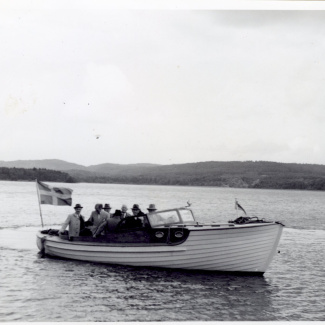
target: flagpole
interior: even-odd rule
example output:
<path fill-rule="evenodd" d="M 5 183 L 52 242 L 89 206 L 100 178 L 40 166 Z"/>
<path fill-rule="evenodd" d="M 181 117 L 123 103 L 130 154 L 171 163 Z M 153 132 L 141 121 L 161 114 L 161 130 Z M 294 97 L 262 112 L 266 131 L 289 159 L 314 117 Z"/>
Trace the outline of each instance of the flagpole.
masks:
<path fill-rule="evenodd" d="M 235 204 L 236 214 L 237 219 L 238 217 L 238 211 L 237 200 L 235 197 Z"/>
<path fill-rule="evenodd" d="M 37 179 L 35 180 L 36 182 L 37 193 L 39 206 L 41 220 L 42 228 L 44 227 L 42 215 L 40 200 L 40 196 L 39 191 Z"/>

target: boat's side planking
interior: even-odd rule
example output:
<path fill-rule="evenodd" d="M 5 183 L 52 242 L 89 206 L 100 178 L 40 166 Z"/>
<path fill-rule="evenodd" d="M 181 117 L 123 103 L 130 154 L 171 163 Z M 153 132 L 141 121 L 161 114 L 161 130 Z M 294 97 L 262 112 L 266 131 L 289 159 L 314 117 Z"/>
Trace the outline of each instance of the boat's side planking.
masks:
<path fill-rule="evenodd" d="M 218 227 L 211 225 L 181 227 L 177 226 L 156 228 L 151 229 L 152 233 L 143 230 L 141 236 L 138 231 L 134 231 L 132 237 L 138 232 L 137 242 L 133 241 L 124 234 L 118 234 L 125 237 L 123 241 L 118 241 L 99 239 L 79 240 L 75 238 L 71 241 L 66 238 L 38 234 L 38 246 L 45 249 L 45 253 L 54 256 L 95 262 L 141 266 L 149 266 L 173 268 L 227 271 L 264 273 L 275 254 L 283 226 L 275 223 L 265 223 L 263 224 L 231 225 L 225 225 Z M 165 231 L 169 232 L 181 230 L 186 234 L 186 238 L 177 242 L 167 241 L 168 232 L 164 242 L 155 242 L 152 238 L 157 231 Z M 142 237 L 144 241 L 140 242 Z"/>

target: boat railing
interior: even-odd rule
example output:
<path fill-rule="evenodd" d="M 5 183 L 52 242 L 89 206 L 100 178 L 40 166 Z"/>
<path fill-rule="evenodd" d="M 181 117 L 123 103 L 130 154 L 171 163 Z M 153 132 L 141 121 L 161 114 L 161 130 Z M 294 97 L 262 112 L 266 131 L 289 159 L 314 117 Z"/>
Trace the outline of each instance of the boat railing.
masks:
<path fill-rule="evenodd" d="M 164 228 L 176 228 L 193 227 L 228 227 L 232 227 L 236 225 L 232 223 L 197 223 L 195 224 L 191 223 L 189 224 L 175 224 L 163 225 Z M 157 228 L 162 227 L 158 225 Z"/>
<path fill-rule="evenodd" d="M 256 222 L 250 222 L 239 224 L 230 222 L 226 223 L 200 223 L 192 224 L 194 223 L 186 224 L 173 224 L 165 225 L 162 227 L 167 228 L 177 228 L 192 227 L 197 228 L 206 227 L 210 227 L 215 228 L 222 227 L 226 228 L 230 227 L 243 226 L 251 226 L 255 224 L 256 225 L 263 223 L 266 224 L 266 223 L 271 224 L 275 222 L 271 221 L 260 220 Z M 162 226 L 156 226 L 158 227 L 154 227 L 154 228 L 158 228 Z"/>

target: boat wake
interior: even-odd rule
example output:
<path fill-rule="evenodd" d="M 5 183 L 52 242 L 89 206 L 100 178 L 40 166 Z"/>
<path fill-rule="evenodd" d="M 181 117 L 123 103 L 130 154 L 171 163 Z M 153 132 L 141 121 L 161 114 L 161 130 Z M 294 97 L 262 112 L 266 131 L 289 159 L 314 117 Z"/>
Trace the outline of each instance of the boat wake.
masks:
<path fill-rule="evenodd" d="M 35 233 L 40 227 L 15 227 L 13 228 L 8 228 L 0 229 L 0 249 L 19 250 L 32 250 L 36 252 L 37 248 L 35 250 Z"/>

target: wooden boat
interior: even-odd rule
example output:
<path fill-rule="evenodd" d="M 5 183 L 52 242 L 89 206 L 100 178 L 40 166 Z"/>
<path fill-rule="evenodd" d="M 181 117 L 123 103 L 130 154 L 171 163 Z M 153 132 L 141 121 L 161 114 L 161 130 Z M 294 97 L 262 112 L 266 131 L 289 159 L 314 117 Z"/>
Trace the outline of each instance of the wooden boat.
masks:
<path fill-rule="evenodd" d="M 37 247 L 47 255 L 63 258 L 102 263 L 149 267 L 156 267 L 227 272 L 241 272 L 257 274 L 264 274 L 276 252 L 283 228 L 282 223 L 266 221 L 250 218 L 243 218 L 236 221 L 223 224 L 212 223 L 208 224 L 198 223 L 195 219 L 191 209 L 187 207 L 154 212 L 144 217 L 145 226 L 134 228 L 126 228 L 121 221 L 115 230 L 97 238 L 89 237 L 70 237 L 66 235 L 51 235 L 51 231 L 38 231 L 37 236 Z"/>

